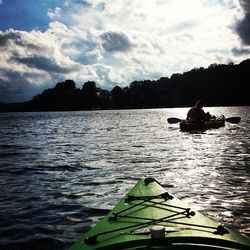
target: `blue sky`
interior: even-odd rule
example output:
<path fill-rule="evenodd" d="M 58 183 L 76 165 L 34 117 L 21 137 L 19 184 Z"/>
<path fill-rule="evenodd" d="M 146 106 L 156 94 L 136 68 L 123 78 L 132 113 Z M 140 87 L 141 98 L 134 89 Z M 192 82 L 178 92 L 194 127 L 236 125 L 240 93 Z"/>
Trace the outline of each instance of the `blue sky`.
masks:
<path fill-rule="evenodd" d="M 55 8 L 59 1 L 55 1 L 47 0 L 42 1 L 24 0 L 26 1 L 18 0 L 5 0 L 7 1 L 2 0 L 2 3 L 0 7 L 0 27 L 2 31 L 11 28 L 21 30 L 31 31 L 31 30 L 36 28 L 44 31 L 47 29 L 48 25 L 51 20 L 47 14 L 48 8 Z"/>
<path fill-rule="evenodd" d="M 55 86 L 57 82 L 69 79 L 73 79 L 80 88 L 86 80 L 95 81 L 100 88 L 111 89 L 117 85 L 123 87 L 128 86 L 133 80 L 157 79 L 161 77 L 169 77 L 174 73 L 181 73 L 197 67 L 207 67 L 212 63 L 225 64 L 231 62 L 238 63 L 250 56 L 250 0 L 152 0 L 148 1 L 142 0 L 35 0 L 0 0 L 0 102 L 12 102 L 28 100 L 46 88 Z"/>

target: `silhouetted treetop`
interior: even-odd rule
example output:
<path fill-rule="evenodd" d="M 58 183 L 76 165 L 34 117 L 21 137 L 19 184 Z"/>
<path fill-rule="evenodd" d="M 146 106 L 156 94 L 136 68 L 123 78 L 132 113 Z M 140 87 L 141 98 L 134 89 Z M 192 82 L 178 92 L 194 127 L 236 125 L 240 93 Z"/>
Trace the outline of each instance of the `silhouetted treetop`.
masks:
<path fill-rule="evenodd" d="M 76 89 L 76 85 L 74 81 L 72 80 L 65 80 L 67 81 L 57 83 L 55 87 L 55 90 L 62 91 L 62 92 L 73 91 Z"/>

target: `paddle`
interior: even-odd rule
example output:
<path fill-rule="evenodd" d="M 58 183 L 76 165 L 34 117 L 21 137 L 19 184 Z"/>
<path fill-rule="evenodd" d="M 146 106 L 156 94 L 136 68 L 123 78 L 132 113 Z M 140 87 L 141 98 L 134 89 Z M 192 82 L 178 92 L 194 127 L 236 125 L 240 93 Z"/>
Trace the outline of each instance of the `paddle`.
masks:
<path fill-rule="evenodd" d="M 228 117 L 230 118 L 225 118 L 225 121 L 231 123 L 236 124 L 240 122 L 241 120 L 241 118 L 239 117 Z M 175 117 L 171 117 L 167 119 L 168 123 L 170 124 L 174 124 L 178 123 L 182 121 L 183 120 Z"/>
<path fill-rule="evenodd" d="M 241 121 L 241 118 L 239 117 L 228 117 L 230 118 L 227 118 L 224 120 L 230 123 L 237 124 Z"/>
<path fill-rule="evenodd" d="M 173 117 L 169 118 L 167 120 L 169 124 L 175 124 L 181 122 L 179 121 L 183 121 L 181 119 Z"/>

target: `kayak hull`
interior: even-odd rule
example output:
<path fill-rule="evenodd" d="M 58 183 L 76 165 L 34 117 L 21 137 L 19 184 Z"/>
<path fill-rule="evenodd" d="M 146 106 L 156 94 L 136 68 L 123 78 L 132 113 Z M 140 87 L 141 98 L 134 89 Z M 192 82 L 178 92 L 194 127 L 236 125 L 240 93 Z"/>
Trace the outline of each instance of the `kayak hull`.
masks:
<path fill-rule="evenodd" d="M 221 250 L 250 249 L 250 240 L 237 232 L 224 227 L 198 212 L 192 210 L 188 205 L 169 194 L 166 191 L 158 182 L 151 178 L 142 178 L 129 192 L 126 197 L 119 202 L 110 212 L 77 242 L 69 250 L 112 249 L 179 249 L 190 249 L 194 250 L 199 249 Z M 163 238 L 153 238 L 151 231 L 153 226 L 159 226 L 164 229 Z"/>
<path fill-rule="evenodd" d="M 219 118 L 208 120 L 210 121 L 200 122 L 192 122 L 185 120 L 181 121 L 180 124 L 180 130 L 183 131 L 204 131 L 210 129 L 214 129 L 219 128 L 225 126 L 225 118 L 224 116 L 220 116 Z"/>

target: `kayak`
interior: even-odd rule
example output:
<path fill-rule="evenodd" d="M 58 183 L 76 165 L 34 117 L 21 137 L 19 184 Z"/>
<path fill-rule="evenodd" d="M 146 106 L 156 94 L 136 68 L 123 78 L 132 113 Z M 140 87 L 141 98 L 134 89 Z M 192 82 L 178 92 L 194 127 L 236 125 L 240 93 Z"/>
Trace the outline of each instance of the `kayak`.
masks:
<path fill-rule="evenodd" d="M 167 192 L 155 179 L 149 177 L 140 179 L 138 182 L 118 204 L 99 222 L 78 241 L 69 250 L 116 249 L 128 249 L 132 250 L 145 249 L 152 249 L 195 250 L 199 249 L 212 250 L 245 250 L 250 249 L 250 239 L 242 235 L 238 232 L 228 228 L 192 209 L 185 203 Z"/>
<path fill-rule="evenodd" d="M 205 131 L 205 130 L 217 128 L 225 126 L 225 119 L 224 115 L 223 115 L 219 117 L 214 119 L 210 119 L 209 121 L 199 122 L 192 122 L 185 120 L 181 121 L 180 124 L 180 130 L 185 131 Z"/>

